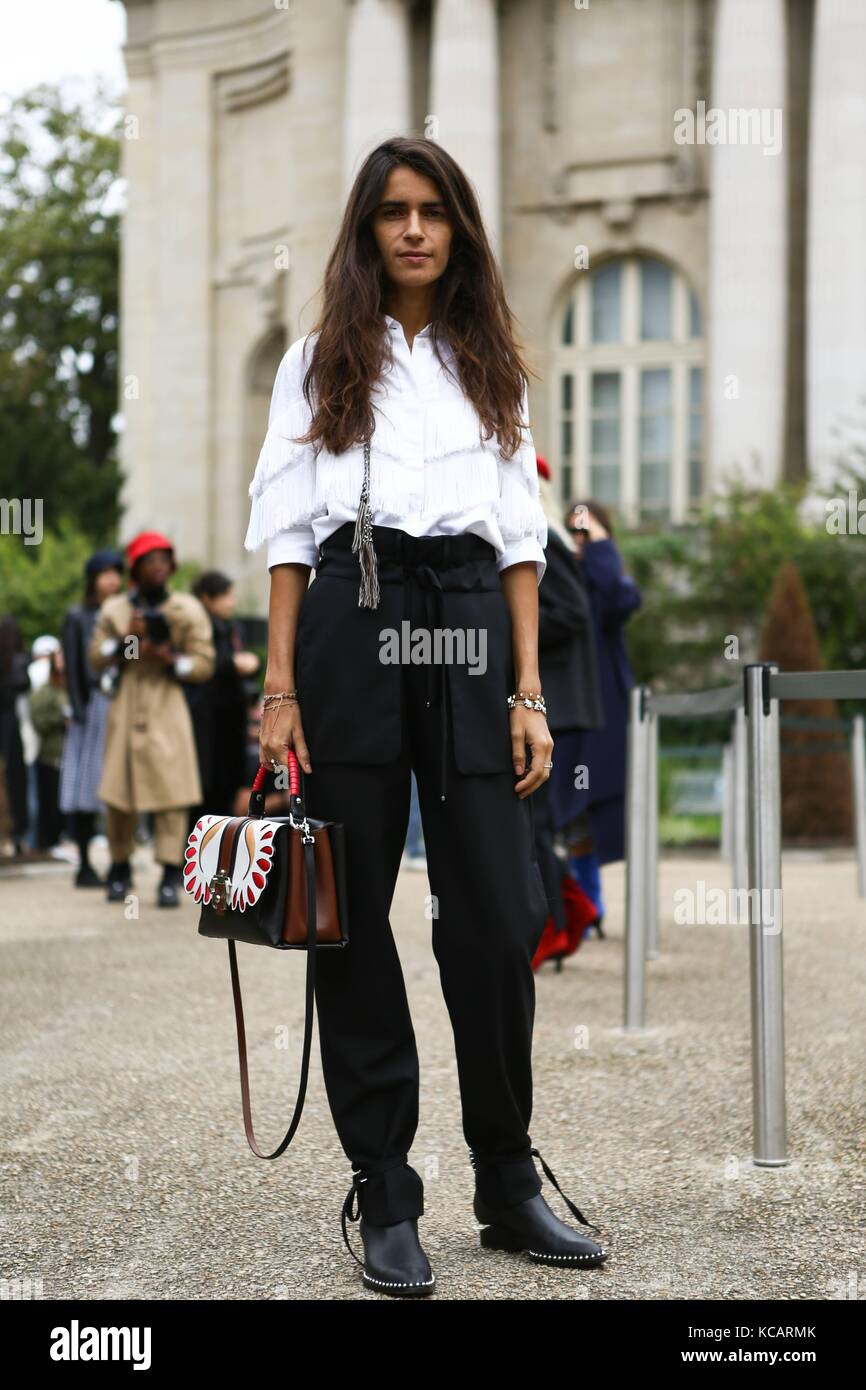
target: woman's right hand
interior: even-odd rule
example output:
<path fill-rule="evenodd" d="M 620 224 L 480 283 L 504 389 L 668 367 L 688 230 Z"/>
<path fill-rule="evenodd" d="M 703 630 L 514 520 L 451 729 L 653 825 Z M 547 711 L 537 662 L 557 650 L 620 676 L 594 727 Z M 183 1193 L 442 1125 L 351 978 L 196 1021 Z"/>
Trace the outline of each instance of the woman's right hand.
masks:
<path fill-rule="evenodd" d="M 287 750 L 291 748 L 295 753 L 300 765 L 307 774 L 313 772 L 304 735 L 299 704 L 295 701 L 284 701 L 277 707 L 265 707 L 262 714 L 259 755 L 261 763 L 271 771 L 273 760 L 282 768 L 288 765 Z"/>

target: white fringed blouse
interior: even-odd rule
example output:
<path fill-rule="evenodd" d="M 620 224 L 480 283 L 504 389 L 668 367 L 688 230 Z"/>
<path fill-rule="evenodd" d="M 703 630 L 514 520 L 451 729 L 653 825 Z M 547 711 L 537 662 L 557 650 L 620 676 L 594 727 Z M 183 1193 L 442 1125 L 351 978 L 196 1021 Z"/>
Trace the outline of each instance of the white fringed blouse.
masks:
<path fill-rule="evenodd" d="M 478 414 L 458 383 L 440 362 L 432 342 L 432 323 L 416 334 L 410 351 L 401 323 L 385 314 L 392 340 L 393 364 L 387 364 L 372 393 L 376 426 L 371 440 L 370 503 L 373 524 L 398 528 L 416 536 L 476 533 L 495 547 L 499 571 L 521 561 L 535 560 L 539 584 L 546 568 L 547 520 L 539 499 L 536 454 L 528 424 L 524 426 L 522 447 L 510 460 L 502 457 L 495 436 L 484 442 Z M 356 520 L 363 478 L 363 444 L 336 455 L 293 440 L 308 430 L 312 415 L 301 390 L 316 334 L 294 341 L 278 367 L 270 405 L 269 425 L 249 491 L 253 503 L 244 547 L 252 552 L 268 541 L 267 566 L 290 562 L 315 566 L 319 546 L 337 527 Z M 439 342 L 446 365 L 454 364 L 449 344 Z M 528 422 L 528 392 L 524 384 L 522 419 Z"/>

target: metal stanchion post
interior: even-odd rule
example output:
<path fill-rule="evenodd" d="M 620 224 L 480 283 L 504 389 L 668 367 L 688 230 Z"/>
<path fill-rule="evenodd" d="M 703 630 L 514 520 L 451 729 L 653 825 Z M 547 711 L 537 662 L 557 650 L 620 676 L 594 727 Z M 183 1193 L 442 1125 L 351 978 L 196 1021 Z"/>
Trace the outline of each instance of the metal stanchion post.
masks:
<path fill-rule="evenodd" d="M 645 867 L 646 877 L 646 959 L 656 959 L 659 954 L 658 890 L 659 855 L 658 770 L 659 715 L 650 708 L 645 717 L 647 728 L 647 766 L 646 771 L 647 793 Z"/>
<path fill-rule="evenodd" d="M 626 1031 L 641 1030 L 645 1025 L 646 828 L 648 745 L 648 721 L 645 711 L 646 686 L 634 686 L 630 692 L 626 766 L 626 922 L 624 1001 L 624 1026 Z"/>
<path fill-rule="evenodd" d="M 722 803 L 720 849 L 721 860 L 733 863 L 733 805 L 734 793 L 733 744 L 729 743 L 723 747 L 721 776 L 722 784 Z"/>
<path fill-rule="evenodd" d="M 780 1166 L 787 1163 L 786 1144 L 781 876 L 781 816 L 778 700 L 770 697 L 770 678 L 778 669 L 777 665 L 749 665 L 744 670 L 747 739 L 750 936 L 754 1164 L 761 1166 Z"/>
<path fill-rule="evenodd" d="M 853 785 L 855 808 L 856 843 L 858 873 L 858 888 L 860 897 L 866 897 L 866 737 L 864 737 L 864 715 L 854 715 L 852 730 L 851 750 Z"/>
<path fill-rule="evenodd" d="M 737 708 L 734 713 L 733 742 L 733 816 L 732 839 L 732 876 L 734 888 L 744 890 L 748 887 L 748 811 L 746 719 L 744 708 Z"/>

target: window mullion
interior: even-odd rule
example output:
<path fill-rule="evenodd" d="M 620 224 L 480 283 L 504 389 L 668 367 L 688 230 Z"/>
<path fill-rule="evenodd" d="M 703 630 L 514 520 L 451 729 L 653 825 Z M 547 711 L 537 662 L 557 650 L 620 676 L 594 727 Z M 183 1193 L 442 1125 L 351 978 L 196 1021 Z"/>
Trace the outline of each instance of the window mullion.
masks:
<path fill-rule="evenodd" d="M 639 516 L 639 415 L 640 408 L 638 368 L 635 364 L 623 365 L 621 398 L 622 420 L 621 426 L 622 453 L 621 504 L 627 524 L 632 525 L 637 523 Z"/>
<path fill-rule="evenodd" d="M 590 413 L 590 369 L 586 366 L 582 366 L 575 372 L 575 409 L 576 413 L 574 433 L 575 493 L 589 496 L 589 479 Z"/>
<path fill-rule="evenodd" d="M 688 365 L 683 361 L 672 362 L 672 449 L 670 486 L 671 490 L 671 519 L 675 525 L 686 521 L 689 502 L 689 463 L 688 434 L 689 414 Z"/>

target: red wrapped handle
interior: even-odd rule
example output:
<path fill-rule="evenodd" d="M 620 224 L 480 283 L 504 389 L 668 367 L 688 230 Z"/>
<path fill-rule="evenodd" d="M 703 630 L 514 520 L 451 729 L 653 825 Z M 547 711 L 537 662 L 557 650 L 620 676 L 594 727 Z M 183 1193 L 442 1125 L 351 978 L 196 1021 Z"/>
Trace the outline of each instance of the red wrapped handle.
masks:
<path fill-rule="evenodd" d="M 300 795 L 300 772 L 297 757 L 293 750 L 289 749 L 287 753 L 287 758 L 289 773 L 290 792 L 292 796 Z M 252 784 L 252 792 L 256 793 L 262 790 L 265 778 L 272 769 L 261 763 Z"/>

